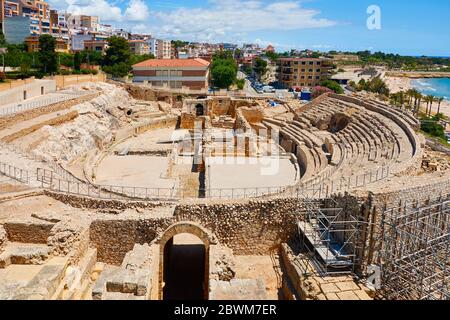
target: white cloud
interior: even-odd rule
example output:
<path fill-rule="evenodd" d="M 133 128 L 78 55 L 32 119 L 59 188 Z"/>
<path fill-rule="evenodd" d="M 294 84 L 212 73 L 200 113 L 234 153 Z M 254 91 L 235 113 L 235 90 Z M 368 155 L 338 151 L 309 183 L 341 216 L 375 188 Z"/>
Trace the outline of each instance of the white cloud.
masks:
<path fill-rule="evenodd" d="M 169 38 L 177 38 L 195 41 L 232 41 L 237 42 L 243 39 L 251 32 L 278 31 L 286 31 L 313 28 L 321 28 L 333 26 L 337 22 L 320 17 L 320 12 L 316 10 L 303 8 L 300 1 L 294 0 L 281 0 L 270 3 L 260 0 L 208 0 L 207 6 L 192 8 L 182 7 L 182 1 L 179 5 L 172 2 L 163 2 L 143 0 L 48 0 L 59 9 L 64 9 L 74 14 L 83 14 L 98 15 L 103 22 L 108 22 L 120 27 L 136 32 L 155 33 L 158 37 Z M 151 6 L 153 10 L 149 9 L 147 2 Z M 165 10 L 158 9 L 163 6 Z"/>
<path fill-rule="evenodd" d="M 167 12 L 156 12 L 155 15 L 164 25 L 163 31 L 168 34 L 185 34 L 198 39 L 204 38 L 207 39 L 218 37 L 231 33 L 260 31 L 267 30 L 292 30 L 327 27 L 335 25 L 334 21 L 317 17 L 320 12 L 309 9 L 304 9 L 298 1 L 292 1 L 288 0 L 267 4 L 259 0 L 210 0 L 210 6 L 206 8 L 181 8 Z"/>
<path fill-rule="evenodd" d="M 64 10 L 74 15 L 78 15 L 82 14 L 96 16 L 100 17 L 101 21 L 118 22 L 123 20 L 121 8 L 105 0 L 50 0 L 53 1 L 57 1 L 59 6 Z M 67 2 L 65 7 L 61 4 L 63 1 Z"/>
<path fill-rule="evenodd" d="M 125 20 L 130 21 L 144 21 L 148 19 L 149 17 L 149 10 L 146 4 L 143 0 L 131 0 L 128 5 L 127 9 L 125 11 Z"/>
<path fill-rule="evenodd" d="M 107 0 L 49 0 L 51 7 L 57 9 L 66 11 L 74 15 L 84 14 L 87 15 L 100 16 L 101 21 L 108 22 L 124 23 L 133 22 L 144 21 L 149 18 L 149 10 L 147 4 L 142 0 L 130 0 L 127 5 L 124 11 L 113 1 Z"/>

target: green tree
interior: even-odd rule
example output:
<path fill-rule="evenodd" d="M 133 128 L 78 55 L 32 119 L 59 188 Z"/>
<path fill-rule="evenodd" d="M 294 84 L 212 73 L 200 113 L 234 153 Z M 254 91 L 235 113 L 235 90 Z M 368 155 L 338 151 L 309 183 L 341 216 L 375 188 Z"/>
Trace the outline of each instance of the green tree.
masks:
<path fill-rule="evenodd" d="M 89 50 L 84 50 L 80 52 L 82 64 L 83 63 L 85 63 L 91 65 L 101 65 L 103 61 L 103 56 L 101 52 Z"/>
<path fill-rule="evenodd" d="M 227 64 L 218 64 L 214 68 L 213 67 L 211 72 L 214 85 L 217 87 L 225 89 L 229 88 L 235 81 L 237 72 L 236 73 L 236 69 L 231 66 Z"/>
<path fill-rule="evenodd" d="M 58 56 L 59 61 L 60 65 L 62 65 L 66 67 L 73 68 L 74 66 L 74 55 L 69 53 L 59 53 Z"/>
<path fill-rule="evenodd" d="M 236 79 L 236 84 L 238 89 L 241 90 L 243 90 L 245 86 L 245 79 L 238 79 L 237 81 Z"/>
<path fill-rule="evenodd" d="M 26 54 L 26 46 L 22 44 L 23 45 L 8 45 L 7 48 L 7 52 L 5 56 L 5 64 L 10 67 L 15 68 L 20 67 L 21 64 Z"/>
<path fill-rule="evenodd" d="M 229 88 L 236 80 L 237 75 L 238 67 L 233 57 L 233 52 L 229 50 L 224 50 L 226 51 L 221 51 L 214 54 L 213 59 L 211 66 L 211 71 L 212 79 L 214 86 L 225 89 Z"/>
<path fill-rule="evenodd" d="M 271 60 L 269 61 L 276 62 L 279 57 L 279 56 L 280 55 L 275 52 L 266 52 L 266 54 L 265 55 Z"/>
<path fill-rule="evenodd" d="M 155 56 L 152 54 L 145 54 L 143 55 L 132 55 L 131 58 L 131 62 L 130 60 L 131 65 L 133 65 L 141 62 L 144 61 L 151 59 L 155 59 Z"/>
<path fill-rule="evenodd" d="M 257 74 L 258 78 L 260 78 L 266 74 L 267 70 L 267 61 L 264 60 L 259 57 L 258 56 L 255 60 L 253 69 L 256 74 Z"/>
<path fill-rule="evenodd" d="M 113 66 L 116 64 L 122 63 L 127 64 L 131 66 L 131 54 L 128 42 L 126 39 L 117 36 L 113 36 L 107 39 L 109 48 L 106 51 L 103 66 Z"/>
<path fill-rule="evenodd" d="M 120 62 L 120 63 L 115 64 L 112 66 L 104 66 L 103 69 L 106 73 L 113 75 L 115 77 L 124 77 L 128 75 L 130 71 L 130 65 L 124 62 Z"/>
<path fill-rule="evenodd" d="M 234 55 L 232 51 L 230 50 L 221 50 L 213 54 L 213 60 L 234 60 Z"/>
<path fill-rule="evenodd" d="M 188 45 L 190 43 L 185 41 L 179 40 L 172 40 L 171 42 L 172 46 L 176 49 L 182 48 Z"/>
<path fill-rule="evenodd" d="M 332 80 L 325 80 L 320 83 L 320 86 L 327 88 L 333 91 L 338 94 L 343 94 L 344 92 L 344 91 L 340 85 L 336 82 Z"/>
<path fill-rule="evenodd" d="M 77 71 L 81 69 L 82 60 L 82 56 L 80 52 L 76 52 L 74 56 L 73 65 L 74 66 L 74 70 L 78 70 Z"/>
<path fill-rule="evenodd" d="M 440 114 L 441 104 L 444 100 L 444 98 L 442 97 L 440 97 L 436 99 L 437 103 L 438 103 L 438 107 L 437 114 Z"/>
<path fill-rule="evenodd" d="M 7 43 L 4 35 L 0 30 L 0 48 L 3 48 L 7 46 Z"/>
<path fill-rule="evenodd" d="M 41 67 L 41 71 L 45 74 L 52 74 L 57 72 L 58 68 L 57 54 L 55 50 L 56 48 L 56 40 L 50 35 L 44 34 L 39 37 L 39 56 Z"/>

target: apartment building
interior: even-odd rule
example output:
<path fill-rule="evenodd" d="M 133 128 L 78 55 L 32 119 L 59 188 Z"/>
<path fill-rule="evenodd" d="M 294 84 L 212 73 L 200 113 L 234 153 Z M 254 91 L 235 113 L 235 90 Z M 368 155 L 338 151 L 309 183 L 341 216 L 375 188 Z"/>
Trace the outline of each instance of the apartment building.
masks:
<path fill-rule="evenodd" d="M 98 30 L 100 25 L 99 22 L 99 18 L 96 16 L 80 15 L 76 15 L 66 14 L 67 23 L 70 29 L 82 29 L 92 31 L 96 31 Z"/>
<path fill-rule="evenodd" d="M 52 36 L 64 38 L 65 40 L 69 39 L 67 24 L 65 22 L 65 18 L 61 18 L 56 11 L 51 11 L 48 3 L 42 0 L 1 0 L 0 4 L 1 8 L 0 17 L 2 31 L 5 35 L 7 41 L 11 43 L 23 43 L 27 37 L 31 35 L 51 34 Z"/>
<path fill-rule="evenodd" d="M 84 50 L 95 51 L 103 53 L 107 50 L 108 46 L 108 42 L 105 40 L 98 40 L 94 39 L 92 40 L 85 40 L 84 43 Z"/>
<path fill-rule="evenodd" d="M 133 81 L 139 83 L 146 82 L 154 86 L 165 87 L 176 89 L 180 89 L 184 87 L 194 90 L 202 90 L 208 88 L 209 76 L 209 70 L 210 62 L 197 58 L 195 59 L 152 59 L 133 65 Z"/>
<path fill-rule="evenodd" d="M 172 50 L 172 46 L 171 41 L 151 38 L 148 41 L 150 53 L 154 55 L 157 59 L 169 59 L 174 58 L 174 51 Z"/>
<path fill-rule="evenodd" d="M 25 43 L 27 47 L 28 52 L 38 52 L 39 50 L 39 36 L 30 36 L 25 39 Z M 57 52 L 64 53 L 68 53 L 70 48 L 69 44 L 67 40 L 62 38 L 56 38 L 56 46 L 55 51 Z"/>
<path fill-rule="evenodd" d="M 138 55 L 150 54 L 150 47 L 147 41 L 141 40 L 128 40 L 128 41 L 130 48 L 131 53 Z"/>
<path fill-rule="evenodd" d="M 302 87 L 311 87 L 319 85 L 321 81 L 328 79 L 331 75 L 332 64 L 332 60 L 323 58 L 280 58 L 277 62 L 278 66 L 277 69 L 278 81 L 283 88 Z"/>

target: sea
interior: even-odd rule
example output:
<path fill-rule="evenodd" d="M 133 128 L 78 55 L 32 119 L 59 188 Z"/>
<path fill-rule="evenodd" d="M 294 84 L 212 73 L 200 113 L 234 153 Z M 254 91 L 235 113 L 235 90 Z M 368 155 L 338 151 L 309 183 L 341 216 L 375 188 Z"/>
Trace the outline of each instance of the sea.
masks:
<path fill-rule="evenodd" d="M 412 86 L 418 90 L 425 95 L 433 95 L 437 97 L 443 97 L 450 102 L 450 78 L 431 78 L 425 79 L 416 79 L 411 82 Z"/>

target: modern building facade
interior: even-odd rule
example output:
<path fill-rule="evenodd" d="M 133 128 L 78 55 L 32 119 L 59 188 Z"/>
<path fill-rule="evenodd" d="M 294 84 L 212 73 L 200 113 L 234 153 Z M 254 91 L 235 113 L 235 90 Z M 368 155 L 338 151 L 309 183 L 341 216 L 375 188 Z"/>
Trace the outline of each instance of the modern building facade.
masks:
<path fill-rule="evenodd" d="M 323 81 L 327 79 L 331 76 L 332 60 L 323 58 L 280 58 L 277 62 L 278 66 L 277 71 L 279 84 L 284 88 L 303 87 L 311 87 L 319 85 Z"/>
<path fill-rule="evenodd" d="M 140 83 L 147 82 L 153 86 L 162 87 L 167 87 L 175 89 L 180 89 L 184 87 L 194 90 L 202 90 L 208 88 L 209 76 L 209 70 L 210 62 L 197 58 L 195 59 L 152 59 L 133 65 L 133 81 Z"/>
<path fill-rule="evenodd" d="M 29 52 L 38 52 L 39 50 L 39 36 L 30 36 L 25 39 L 25 43 Z M 69 44 L 67 40 L 60 38 L 56 38 L 56 46 L 55 51 L 57 52 L 64 53 L 68 53 L 70 50 Z"/>
<path fill-rule="evenodd" d="M 35 35 L 38 36 L 42 34 L 49 34 L 55 37 L 62 38 L 69 41 L 69 31 L 64 17 L 59 16 L 56 10 L 50 10 L 49 4 L 42 0 L 0 0 L 0 19 L 1 29 L 4 34 L 7 41 L 11 43 L 19 43 L 24 42 L 26 37 Z"/>
<path fill-rule="evenodd" d="M 150 47 L 147 41 L 141 40 L 129 40 L 128 42 L 130 47 L 130 51 L 134 54 L 139 55 L 149 54 L 150 52 Z"/>
<path fill-rule="evenodd" d="M 169 59 L 173 58 L 173 53 L 171 41 L 163 40 L 152 38 L 148 40 L 149 48 L 150 53 L 154 55 L 157 59 Z"/>

